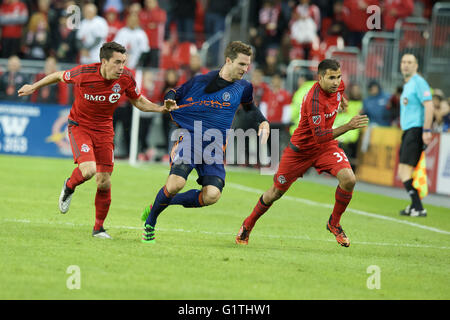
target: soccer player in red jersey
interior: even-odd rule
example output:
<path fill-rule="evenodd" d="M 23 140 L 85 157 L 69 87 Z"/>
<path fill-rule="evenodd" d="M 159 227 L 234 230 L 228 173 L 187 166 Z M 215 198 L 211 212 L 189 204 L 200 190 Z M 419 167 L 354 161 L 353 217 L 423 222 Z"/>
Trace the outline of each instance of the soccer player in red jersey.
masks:
<path fill-rule="evenodd" d="M 325 59 L 319 64 L 318 69 L 319 80 L 313 86 L 303 100 L 301 111 L 301 118 L 298 126 L 291 138 L 289 145 L 284 151 L 272 187 L 261 196 L 252 212 L 244 221 L 236 238 L 236 244 L 248 244 L 249 236 L 257 220 L 269 209 L 271 205 L 283 195 L 295 181 L 305 173 L 310 167 L 314 167 L 319 173 L 327 172 L 335 176 L 339 182 L 335 194 L 335 205 L 326 227 L 330 232 L 334 234 L 338 243 L 346 248 L 351 244 L 340 224 L 341 216 L 352 198 L 352 194 L 356 179 L 345 153 L 338 145 L 336 138 L 347 131 L 364 127 L 369 123 L 366 115 L 358 115 L 354 117 L 346 124 L 337 128 L 332 128 L 337 112 L 347 107 L 347 102 L 344 96 L 344 87 L 339 62 L 331 59 Z"/>
<path fill-rule="evenodd" d="M 32 84 L 24 85 L 18 92 L 19 96 L 29 95 L 40 88 L 54 83 L 61 82 L 75 84 L 75 99 L 68 118 L 68 131 L 74 159 L 78 165 L 64 182 L 59 201 L 59 208 L 62 214 L 68 211 L 72 196 L 77 186 L 96 176 L 97 188 L 95 199 L 95 223 L 92 235 L 99 238 L 111 238 L 102 226 L 108 213 L 111 201 L 111 176 L 114 165 L 114 145 L 113 114 L 118 105 L 121 95 L 125 94 L 133 105 L 145 112 L 167 112 L 177 108 L 175 101 L 166 100 L 163 106 L 152 103 L 140 94 L 131 71 L 125 67 L 126 57 L 126 49 L 121 45 L 115 42 L 107 42 L 100 49 L 100 63 L 96 63 L 78 66 L 70 70 L 55 72 Z"/>

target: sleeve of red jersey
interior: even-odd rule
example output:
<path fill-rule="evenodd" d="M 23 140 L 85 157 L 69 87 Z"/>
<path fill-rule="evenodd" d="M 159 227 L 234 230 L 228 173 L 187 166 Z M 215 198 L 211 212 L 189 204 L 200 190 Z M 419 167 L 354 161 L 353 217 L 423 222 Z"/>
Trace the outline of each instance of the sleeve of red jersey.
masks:
<path fill-rule="evenodd" d="M 68 70 L 64 71 L 63 75 L 63 79 L 65 83 L 71 84 L 75 84 L 80 82 L 82 77 L 82 75 L 85 71 L 85 67 L 84 65 L 80 65 Z"/>
<path fill-rule="evenodd" d="M 129 84 L 126 89 L 125 92 L 126 96 L 133 100 L 134 100 L 138 99 L 141 95 L 139 88 L 138 88 L 135 80 L 131 73 L 129 75 Z"/>
<path fill-rule="evenodd" d="M 312 135 L 316 143 L 321 144 L 333 140 L 333 132 L 332 128 L 326 128 L 325 122 L 325 113 L 324 106 L 319 103 L 319 99 L 320 89 L 318 85 L 313 93 L 312 97 L 307 101 L 305 101 L 306 112 L 308 119 L 309 126 L 313 134 Z"/>

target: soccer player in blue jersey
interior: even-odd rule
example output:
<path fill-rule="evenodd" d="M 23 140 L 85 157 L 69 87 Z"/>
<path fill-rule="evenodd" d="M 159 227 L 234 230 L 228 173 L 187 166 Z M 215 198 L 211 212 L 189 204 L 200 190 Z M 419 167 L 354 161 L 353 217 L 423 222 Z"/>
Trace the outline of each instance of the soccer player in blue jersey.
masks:
<path fill-rule="evenodd" d="M 220 70 L 213 71 L 205 75 L 197 75 L 176 89 L 167 93 L 165 99 L 174 99 L 180 108 L 170 113 L 173 120 L 184 132 L 173 148 L 171 154 L 171 169 L 165 185 L 160 189 L 152 205 L 146 207 L 142 215 L 142 220 L 145 220 L 142 242 L 147 243 L 155 242 L 155 227 L 158 215 L 170 205 L 181 205 L 188 208 L 201 207 L 214 204 L 219 200 L 225 183 L 224 154 L 228 129 L 230 129 L 237 109 L 242 104 L 244 110 L 251 113 L 252 117 L 258 125 L 258 134 L 261 138 L 261 143 L 266 143 L 269 135 L 270 127 L 268 122 L 253 102 L 253 87 L 251 83 L 242 79 L 249 67 L 251 62 L 252 50 L 250 46 L 240 41 L 232 41 L 225 50 L 225 63 Z M 179 193 L 183 188 L 189 175 L 194 168 L 197 172 L 199 177 L 196 182 L 203 187 Z M 197 133 L 201 134 L 199 140 Z"/>
<path fill-rule="evenodd" d="M 433 118 L 433 108 L 431 90 L 426 80 L 417 73 L 418 67 L 417 58 L 412 54 L 403 54 L 401 61 L 401 70 L 404 80 L 403 90 L 400 99 L 400 124 L 403 131 L 399 160 L 398 175 L 411 198 L 411 204 L 407 206 L 404 210 L 400 211 L 400 215 L 413 216 L 419 216 L 423 217 L 427 215 L 426 209 L 424 209 L 417 190 L 414 188 L 412 174 L 420 158 L 422 152 L 431 141 L 432 138 L 431 129 Z"/>

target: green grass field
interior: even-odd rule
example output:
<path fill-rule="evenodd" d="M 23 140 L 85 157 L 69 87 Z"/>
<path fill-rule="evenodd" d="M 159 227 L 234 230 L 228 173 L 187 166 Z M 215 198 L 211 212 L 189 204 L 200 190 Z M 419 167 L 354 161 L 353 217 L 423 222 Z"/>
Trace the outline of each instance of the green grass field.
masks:
<path fill-rule="evenodd" d="M 234 238 L 244 218 L 249 214 L 262 192 L 271 185 L 272 176 L 262 176 L 257 172 L 229 170 L 222 198 L 214 206 L 197 209 L 186 209 L 180 206 L 170 206 L 158 219 L 156 244 L 142 244 L 140 215 L 144 207 L 153 201 L 155 194 L 165 182 L 168 172 L 168 165 L 151 165 L 135 168 L 125 163 L 116 163 L 112 179 L 112 203 L 105 227 L 114 239 L 108 240 L 93 238 L 95 183 L 94 179 L 77 188 L 67 215 L 59 214 L 57 203 L 62 184 L 74 167 L 72 160 L 0 156 L 0 299 L 247 299 L 296 299 L 450 299 L 450 209 L 428 205 L 428 218 L 399 217 L 398 210 L 407 205 L 406 201 L 363 192 L 355 192 L 351 203 L 341 222 L 352 243 L 349 248 L 340 247 L 325 227 L 334 199 L 335 188 L 300 180 L 257 222 L 248 246 L 236 246 Z M 72 264 L 80 268 L 81 289 L 68 289 L 66 283 L 70 275 L 66 271 Z M 367 272 L 368 266 L 378 266 L 380 289 L 369 289 L 367 283 L 372 274 Z M 193 171 L 186 188 L 197 187 Z"/>

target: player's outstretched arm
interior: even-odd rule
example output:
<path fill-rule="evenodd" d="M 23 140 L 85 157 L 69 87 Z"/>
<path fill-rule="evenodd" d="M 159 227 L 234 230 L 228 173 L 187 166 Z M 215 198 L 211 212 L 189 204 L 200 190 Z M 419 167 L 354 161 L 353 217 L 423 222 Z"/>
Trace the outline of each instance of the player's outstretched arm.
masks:
<path fill-rule="evenodd" d="M 337 128 L 333 129 L 333 138 L 336 138 L 341 135 L 347 132 L 348 131 L 365 127 L 368 125 L 369 120 L 367 116 L 368 115 L 356 115 L 347 123 Z"/>
<path fill-rule="evenodd" d="M 63 81 L 63 77 L 64 71 L 58 71 L 48 75 L 42 79 L 30 85 L 30 84 L 23 85 L 18 91 L 18 95 L 21 96 L 26 96 L 31 94 L 42 87 L 61 81 Z"/>
<path fill-rule="evenodd" d="M 266 144 L 269 136 L 270 134 L 270 125 L 268 121 L 264 121 L 260 123 L 258 132 L 258 136 L 261 136 L 261 144 Z"/>
<path fill-rule="evenodd" d="M 148 100 L 148 99 L 141 95 L 139 98 L 135 99 L 130 99 L 130 102 L 136 107 L 140 110 L 144 112 L 159 112 L 164 113 L 172 111 L 179 108 L 178 107 L 175 101 L 170 99 L 165 100 L 163 106 L 154 103 Z"/>

